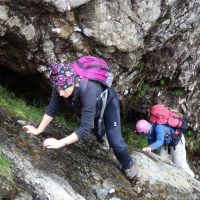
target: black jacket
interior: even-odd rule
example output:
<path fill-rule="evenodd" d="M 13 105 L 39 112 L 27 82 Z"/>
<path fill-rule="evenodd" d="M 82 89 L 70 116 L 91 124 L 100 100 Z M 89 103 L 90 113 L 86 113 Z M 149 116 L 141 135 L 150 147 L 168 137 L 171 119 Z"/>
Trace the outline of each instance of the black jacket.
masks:
<path fill-rule="evenodd" d="M 96 81 L 86 80 L 81 80 L 79 88 L 75 88 L 73 94 L 66 100 L 70 100 L 73 106 L 75 112 L 81 116 L 80 125 L 80 126 L 75 132 L 79 138 L 82 138 L 88 134 L 94 127 L 94 119 L 98 117 L 100 113 L 102 105 L 102 102 L 100 98 L 99 98 L 101 94 L 106 88 L 100 83 Z M 56 115 L 60 107 L 60 101 L 62 97 L 58 96 L 60 95 L 54 87 L 52 91 L 51 99 L 45 113 L 50 116 L 53 117 Z M 110 101 L 113 97 L 117 96 L 115 92 L 111 87 L 109 90 L 107 102 L 108 105 Z"/>

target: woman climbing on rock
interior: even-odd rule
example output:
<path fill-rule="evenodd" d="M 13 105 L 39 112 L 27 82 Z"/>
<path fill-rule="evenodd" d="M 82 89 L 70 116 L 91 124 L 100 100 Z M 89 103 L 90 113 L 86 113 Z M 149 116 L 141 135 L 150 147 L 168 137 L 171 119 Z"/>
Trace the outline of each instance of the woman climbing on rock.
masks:
<path fill-rule="evenodd" d="M 43 144 L 45 148 L 60 148 L 73 143 L 83 138 L 93 130 L 97 130 L 99 120 L 102 108 L 102 101 L 101 97 L 104 93 L 106 88 L 108 89 L 107 99 L 103 115 L 103 119 L 105 130 L 102 135 L 96 131 L 97 140 L 101 143 L 105 142 L 104 139 L 104 135 L 106 134 L 109 144 L 112 148 L 115 155 L 120 164 L 123 171 L 128 179 L 132 179 L 137 173 L 132 160 L 131 156 L 129 154 L 127 146 L 123 139 L 121 134 L 120 113 L 120 107 L 118 97 L 115 91 L 110 87 L 109 89 L 103 85 L 100 81 L 96 81 L 89 79 L 81 79 L 81 77 L 74 72 L 72 65 L 60 64 L 55 64 L 49 67 L 49 77 L 53 87 L 52 92 L 51 99 L 42 120 L 40 124 L 37 128 L 33 126 L 29 125 L 24 126 L 24 128 L 27 132 L 32 134 L 37 135 L 43 132 L 48 125 L 56 114 L 58 110 L 60 105 L 60 101 L 62 98 L 70 100 L 74 108 L 74 110 L 80 114 L 80 127 L 68 136 L 62 139 L 58 140 L 54 138 L 49 138 L 45 140 Z M 85 56 L 92 59 L 98 62 L 98 58 L 89 56 Z"/>

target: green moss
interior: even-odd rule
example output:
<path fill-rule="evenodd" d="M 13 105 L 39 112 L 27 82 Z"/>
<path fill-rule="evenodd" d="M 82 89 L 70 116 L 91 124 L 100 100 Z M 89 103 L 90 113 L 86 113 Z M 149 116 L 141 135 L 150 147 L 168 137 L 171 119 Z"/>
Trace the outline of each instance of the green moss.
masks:
<path fill-rule="evenodd" d="M 163 79 L 162 78 L 159 82 L 160 86 L 164 86 L 165 84 L 165 80 Z"/>

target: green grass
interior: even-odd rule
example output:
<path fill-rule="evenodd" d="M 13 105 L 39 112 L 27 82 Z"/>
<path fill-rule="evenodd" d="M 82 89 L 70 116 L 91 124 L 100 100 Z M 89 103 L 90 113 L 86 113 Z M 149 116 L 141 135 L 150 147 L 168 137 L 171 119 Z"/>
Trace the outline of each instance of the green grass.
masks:
<path fill-rule="evenodd" d="M 12 166 L 9 160 L 0 152 L 0 177 L 2 177 L 6 179 L 7 180 L 12 182 L 13 178 L 13 175 Z"/>
<path fill-rule="evenodd" d="M 28 105 L 24 99 L 20 99 L 16 97 L 13 93 L 8 91 L 4 88 L 0 86 L 0 107 L 3 107 L 7 109 L 12 115 L 25 120 L 41 120 L 44 114 L 45 108 L 46 105 L 34 106 Z M 64 116 L 64 114 L 55 117 L 55 122 L 60 124 L 69 128 L 76 128 L 78 125 L 76 120 L 73 116 L 66 120 Z"/>
<path fill-rule="evenodd" d="M 71 117 L 67 116 L 67 117 L 63 114 L 61 114 L 55 117 L 55 122 L 60 124 L 70 129 L 73 129 L 78 128 L 79 124 L 78 126 L 78 122 L 75 116 L 76 115 L 69 116 Z"/>
<path fill-rule="evenodd" d="M 37 120 L 35 119 L 41 118 L 42 114 L 42 112 L 41 108 L 37 108 L 32 106 L 27 106 L 26 102 L 24 100 L 16 98 L 14 94 L 10 92 L 9 92 L 4 88 L 0 86 L 0 106 L 6 108 L 9 112 L 15 116 L 20 117 L 24 119 L 33 120 Z"/>
<path fill-rule="evenodd" d="M 147 139 L 143 136 L 138 136 L 135 132 L 134 130 L 133 130 L 125 124 L 122 125 L 122 130 L 123 136 L 125 140 L 127 143 L 128 144 L 133 147 L 136 148 L 142 149 L 143 148 L 147 146 L 148 146 L 147 141 Z"/>

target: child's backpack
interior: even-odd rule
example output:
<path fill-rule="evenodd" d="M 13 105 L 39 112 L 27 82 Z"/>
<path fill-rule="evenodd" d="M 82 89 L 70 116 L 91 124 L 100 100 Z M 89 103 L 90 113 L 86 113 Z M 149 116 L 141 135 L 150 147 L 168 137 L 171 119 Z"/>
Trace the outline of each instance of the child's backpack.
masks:
<path fill-rule="evenodd" d="M 168 125 L 173 128 L 175 129 L 175 132 L 178 136 L 178 134 L 183 133 L 189 128 L 189 123 L 187 118 L 181 114 L 176 111 L 173 110 L 166 106 L 162 104 L 155 104 L 149 109 L 150 113 L 149 117 L 149 121 L 155 124 L 164 124 Z"/>
<path fill-rule="evenodd" d="M 80 76 L 81 79 L 88 79 L 98 81 L 102 83 L 104 85 L 108 87 L 111 87 L 113 79 L 113 76 L 110 69 L 109 68 L 107 62 L 102 59 L 97 57 L 91 56 L 83 56 L 81 57 L 73 63 L 72 62 L 71 66 L 76 74 Z"/>

